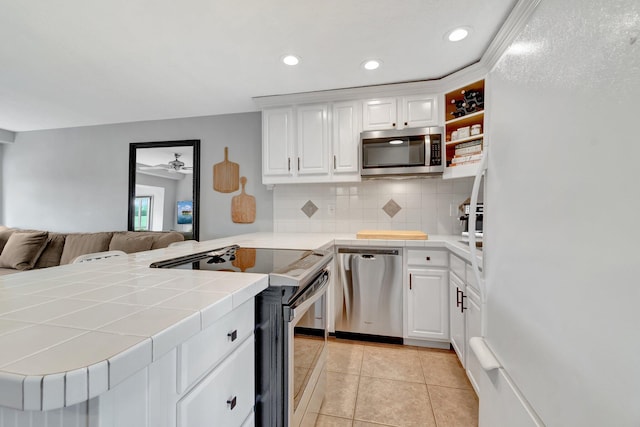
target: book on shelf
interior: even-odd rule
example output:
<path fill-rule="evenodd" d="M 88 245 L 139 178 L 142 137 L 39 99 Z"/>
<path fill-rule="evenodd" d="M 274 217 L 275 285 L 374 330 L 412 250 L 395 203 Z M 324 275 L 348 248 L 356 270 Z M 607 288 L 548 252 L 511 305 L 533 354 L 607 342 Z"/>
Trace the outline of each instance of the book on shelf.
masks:
<path fill-rule="evenodd" d="M 449 166 L 449 167 L 453 167 L 466 165 L 473 164 L 480 162 L 480 159 L 476 159 L 474 160 L 465 161 L 454 163 L 452 162 Z"/>
<path fill-rule="evenodd" d="M 455 147 L 456 149 L 461 148 L 465 148 L 482 144 L 483 140 L 482 138 L 478 138 L 478 139 L 473 140 L 455 145 Z"/>
<path fill-rule="evenodd" d="M 478 153 L 480 154 L 465 155 L 459 156 L 457 155 L 453 157 L 451 163 L 453 164 L 457 164 L 467 162 L 477 161 L 481 159 L 482 157 L 482 153 Z"/>
<path fill-rule="evenodd" d="M 482 151 L 482 144 L 480 143 L 475 145 L 459 148 L 456 146 L 454 154 L 457 156 L 469 155 L 479 153 L 483 152 Z"/>

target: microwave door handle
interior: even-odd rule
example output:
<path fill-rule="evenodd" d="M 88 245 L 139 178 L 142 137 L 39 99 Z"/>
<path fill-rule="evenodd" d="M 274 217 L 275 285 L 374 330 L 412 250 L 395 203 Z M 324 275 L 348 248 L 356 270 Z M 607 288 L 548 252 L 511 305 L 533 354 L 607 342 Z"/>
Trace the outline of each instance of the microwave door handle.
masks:
<path fill-rule="evenodd" d="M 430 137 L 429 135 L 425 135 L 425 165 L 430 167 L 431 163 L 431 142 Z"/>

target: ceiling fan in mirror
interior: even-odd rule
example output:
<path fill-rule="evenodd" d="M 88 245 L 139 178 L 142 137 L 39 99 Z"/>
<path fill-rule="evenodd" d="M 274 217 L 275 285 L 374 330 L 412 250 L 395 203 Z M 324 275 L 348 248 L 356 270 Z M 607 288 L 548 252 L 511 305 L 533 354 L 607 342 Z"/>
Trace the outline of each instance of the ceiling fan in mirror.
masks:
<path fill-rule="evenodd" d="M 178 159 L 181 157 L 181 153 L 174 153 L 175 159 L 170 161 L 166 164 L 162 164 L 151 166 L 139 166 L 139 170 L 164 170 L 171 173 L 176 173 L 191 174 L 193 173 L 192 169 L 194 168 L 184 165 L 186 164 Z"/>

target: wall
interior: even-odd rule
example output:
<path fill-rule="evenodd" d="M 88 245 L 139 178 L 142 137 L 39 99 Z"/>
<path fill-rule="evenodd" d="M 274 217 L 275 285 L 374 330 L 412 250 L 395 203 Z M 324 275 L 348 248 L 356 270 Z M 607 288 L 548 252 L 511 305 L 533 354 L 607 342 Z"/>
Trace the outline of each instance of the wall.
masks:
<path fill-rule="evenodd" d="M 470 195 L 473 179 L 469 178 L 445 181 L 439 178 L 429 179 L 375 180 L 344 184 L 284 185 L 277 185 L 274 190 L 274 230 L 286 232 L 343 232 L 354 233 L 363 229 L 400 229 L 421 230 L 431 235 L 440 234 L 459 234 L 463 229 L 458 219 L 461 214 L 458 208 Z M 401 208 L 392 218 L 382 209 L 391 199 Z M 309 200 L 319 209 L 309 218 L 302 209 Z"/>
<path fill-rule="evenodd" d="M 204 240 L 222 236 L 258 231 L 271 231 L 273 226 L 272 193 L 261 184 L 261 113 L 247 113 L 216 116 L 143 122 L 18 133 L 14 144 L 5 145 L 0 178 L 4 184 L 2 188 L 2 214 L 4 223 L 11 226 L 59 231 L 81 231 L 123 230 L 127 227 L 129 143 L 134 142 L 201 139 L 201 176 L 200 239 Z M 256 197 L 257 217 L 255 224 L 235 224 L 230 221 L 231 198 L 238 193 L 226 194 L 214 192 L 212 180 L 212 165 L 224 160 L 224 146 L 230 146 L 230 160 L 240 164 L 240 173 L 248 178 L 246 192 Z"/>

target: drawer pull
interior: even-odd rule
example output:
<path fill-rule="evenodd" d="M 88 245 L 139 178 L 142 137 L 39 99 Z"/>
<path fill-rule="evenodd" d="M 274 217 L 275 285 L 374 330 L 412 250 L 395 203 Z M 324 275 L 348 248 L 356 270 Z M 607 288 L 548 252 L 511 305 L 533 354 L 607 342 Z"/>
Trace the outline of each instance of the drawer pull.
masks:
<path fill-rule="evenodd" d="M 233 331 L 228 333 L 227 335 L 232 343 L 234 341 L 237 339 L 237 330 L 233 330 Z"/>
<path fill-rule="evenodd" d="M 469 308 L 467 307 L 465 307 L 464 304 L 464 299 L 468 297 L 462 292 L 461 291 L 462 297 L 461 296 L 460 312 L 463 313 L 465 312 L 463 311 Z"/>
<path fill-rule="evenodd" d="M 456 287 L 456 307 L 460 307 L 461 301 L 460 295 L 462 294 L 462 293 L 458 287 Z"/>
<path fill-rule="evenodd" d="M 227 404 L 229 405 L 229 409 L 232 410 L 235 408 L 237 403 L 236 404 L 237 399 L 236 396 L 233 396 L 231 399 L 227 400 Z"/>
<path fill-rule="evenodd" d="M 430 255 L 429 257 L 428 255 L 425 259 L 427 260 L 425 261 L 430 261 L 431 259 Z"/>

